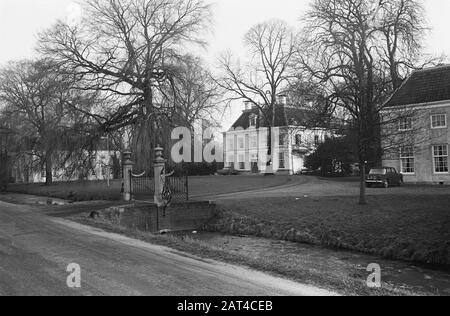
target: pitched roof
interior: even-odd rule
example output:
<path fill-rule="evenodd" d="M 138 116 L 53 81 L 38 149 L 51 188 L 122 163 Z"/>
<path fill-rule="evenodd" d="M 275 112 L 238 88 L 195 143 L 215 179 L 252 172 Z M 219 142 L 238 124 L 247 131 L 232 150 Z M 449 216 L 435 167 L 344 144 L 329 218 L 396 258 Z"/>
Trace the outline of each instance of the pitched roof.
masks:
<path fill-rule="evenodd" d="M 232 125 L 232 129 L 240 128 L 247 129 L 249 128 L 250 124 L 250 116 L 254 114 L 256 115 L 259 112 L 255 109 L 251 109 L 253 110 L 249 110 L 243 111 L 243 112 L 236 122 Z"/>
<path fill-rule="evenodd" d="M 450 100 L 450 65 L 440 66 L 426 69 L 414 72 L 392 96 L 384 106 L 388 107 L 418 104 L 440 101 Z"/>
<path fill-rule="evenodd" d="M 306 108 L 289 106 L 277 106 L 276 110 L 275 125 L 274 127 L 299 126 L 304 126 L 317 125 L 318 119 L 318 114 L 311 110 Z M 259 109 L 253 107 L 253 109 L 244 111 L 237 121 L 233 124 L 232 129 L 240 128 L 247 129 L 250 127 L 250 115 L 259 115 Z M 264 120 L 259 117 L 258 127 L 267 127 L 268 124 Z M 270 112 L 268 120 L 271 121 L 272 116 Z"/>

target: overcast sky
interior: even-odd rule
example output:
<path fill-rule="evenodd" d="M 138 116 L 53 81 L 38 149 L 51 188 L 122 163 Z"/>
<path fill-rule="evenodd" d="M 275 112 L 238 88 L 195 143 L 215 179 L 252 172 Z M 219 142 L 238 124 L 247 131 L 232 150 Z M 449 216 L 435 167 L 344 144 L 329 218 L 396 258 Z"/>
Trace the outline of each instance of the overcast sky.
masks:
<path fill-rule="evenodd" d="M 208 51 L 204 52 L 205 58 L 212 62 L 221 51 L 228 50 L 234 51 L 237 55 L 242 49 L 242 39 L 247 30 L 252 26 L 260 22 L 273 18 L 281 18 L 294 26 L 297 25 L 308 7 L 309 0 L 209 0 L 213 3 L 214 23 L 213 32 Z M 66 19 L 77 13 L 75 1 L 69 0 L 0 0 L 0 65 L 8 61 L 32 57 L 34 53 L 35 39 L 38 32 L 50 26 L 58 19 Z M 427 38 L 427 45 L 429 53 L 438 54 L 444 53 L 450 57 L 450 43 L 448 33 L 450 29 L 450 0 L 425 0 L 427 12 L 427 18 L 432 31 Z M 226 120 L 225 127 L 230 124 L 239 115 L 239 111 L 233 111 Z"/>

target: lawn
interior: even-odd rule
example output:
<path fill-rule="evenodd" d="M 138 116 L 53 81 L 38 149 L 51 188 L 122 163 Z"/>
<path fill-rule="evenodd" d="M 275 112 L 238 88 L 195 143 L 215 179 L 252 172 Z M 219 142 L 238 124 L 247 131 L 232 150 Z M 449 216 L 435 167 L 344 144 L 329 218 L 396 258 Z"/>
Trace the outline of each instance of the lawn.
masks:
<path fill-rule="evenodd" d="M 189 185 L 190 195 L 195 198 L 210 197 L 217 195 L 234 193 L 247 191 L 251 191 L 257 189 L 271 188 L 286 184 L 298 179 L 294 177 L 284 176 L 269 177 L 262 175 L 241 175 L 237 176 L 221 176 L 199 177 L 189 177 Z"/>
<path fill-rule="evenodd" d="M 64 182 L 59 182 L 49 186 L 40 183 L 30 184 L 13 184 L 8 186 L 8 192 L 19 193 L 57 198 L 79 202 L 80 201 L 107 200 L 115 201 L 121 199 L 121 194 L 122 180 L 115 180 L 111 182 L 111 186 L 109 188 L 106 181 L 86 181 Z"/>
<path fill-rule="evenodd" d="M 121 192 L 122 180 L 114 180 L 108 188 L 106 181 L 86 181 L 64 182 L 57 182 L 50 186 L 46 186 L 43 184 L 13 184 L 8 186 L 8 192 L 45 196 L 75 201 L 109 200 L 113 201 L 121 199 Z M 264 188 L 274 187 L 288 183 L 292 180 L 292 177 L 282 176 L 277 177 L 251 176 L 241 175 L 243 176 L 219 176 L 189 177 L 189 191 L 190 197 L 199 199 L 206 198 L 219 194 L 226 194 Z M 149 196 L 147 198 L 151 199 L 153 197 Z"/>
<path fill-rule="evenodd" d="M 242 251 L 234 249 L 232 245 L 222 245 L 212 242 L 199 240 L 185 235 L 154 235 L 149 233 L 118 226 L 110 221 L 99 218 L 93 220 L 86 214 L 80 214 L 70 217 L 70 220 L 111 232 L 142 240 L 150 243 L 169 247 L 182 252 L 186 256 L 196 255 L 201 260 L 207 258 L 235 264 L 242 265 L 280 277 L 287 278 L 303 283 L 334 291 L 343 295 L 375 295 L 439 295 L 439 293 L 424 291 L 420 289 L 401 286 L 384 282 L 382 289 L 369 289 L 366 284 L 367 273 L 363 273 L 349 264 L 339 264 L 334 266 L 335 260 L 325 260 L 319 263 L 314 260 L 318 258 L 305 258 L 298 254 L 300 258 L 296 257 L 277 248 L 272 251 L 256 256 L 251 252 Z"/>
<path fill-rule="evenodd" d="M 334 248 L 352 250 L 382 256 L 389 259 L 396 259 L 434 264 L 450 265 L 450 196 L 447 189 L 431 187 L 407 187 L 389 190 L 370 190 L 369 205 L 361 206 L 356 203 L 357 198 L 351 195 L 345 196 L 345 192 L 353 190 L 353 187 L 337 185 L 335 181 L 313 180 L 306 178 L 249 176 L 238 176 L 234 177 L 190 177 L 190 198 L 208 199 L 214 195 L 250 191 L 255 189 L 268 188 L 290 183 L 299 184 L 289 189 L 294 191 L 285 196 L 275 195 L 286 193 L 284 189 L 269 198 L 270 194 L 264 193 L 258 194 L 251 198 L 226 199 L 218 201 L 219 213 L 207 228 L 208 230 L 239 235 L 247 235 L 305 243 Z M 105 182 L 77 182 L 57 183 L 48 187 L 41 184 L 11 185 L 8 191 L 35 195 L 48 196 L 76 201 L 105 200 L 120 200 L 121 181 L 114 181 L 109 189 Z"/>
<path fill-rule="evenodd" d="M 228 200 L 219 202 L 220 211 L 212 223 L 208 226 L 208 230 L 239 235 L 249 235 L 319 245 L 332 248 L 353 250 L 381 256 L 388 259 L 394 259 L 441 265 L 450 265 L 450 195 L 426 196 L 403 195 L 369 196 L 369 206 L 357 205 L 355 197 L 340 197 L 294 198 L 290 197 L 249 199 L 236 201 Z"/>

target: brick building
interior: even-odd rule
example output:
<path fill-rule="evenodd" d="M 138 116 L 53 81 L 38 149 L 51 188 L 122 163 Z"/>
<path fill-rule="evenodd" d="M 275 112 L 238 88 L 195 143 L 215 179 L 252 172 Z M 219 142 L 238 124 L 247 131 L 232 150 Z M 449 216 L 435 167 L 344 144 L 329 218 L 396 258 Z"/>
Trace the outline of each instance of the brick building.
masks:
<path fill-rule="evenodd" d="M 450 64 L 422 70 L 414 72 L 392 96 L 384 106 L 383 117 L 393 117 L 392 113 L 398 115 L 394 123 L 385 126 L 383 136 L 383 147 L 384 151 L 383 162 L 384 166 L 397 168 L 404 176 L 404 181 L 408 183 L 450 184 L 449 161 L 450 130 L 448 124 L 450 113 Z"/>

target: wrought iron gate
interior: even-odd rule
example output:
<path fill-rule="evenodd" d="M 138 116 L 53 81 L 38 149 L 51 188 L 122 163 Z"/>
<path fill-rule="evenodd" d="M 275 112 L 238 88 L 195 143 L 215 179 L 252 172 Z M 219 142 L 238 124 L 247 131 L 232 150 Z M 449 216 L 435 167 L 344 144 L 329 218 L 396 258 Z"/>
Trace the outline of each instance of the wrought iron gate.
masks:
<path fill-rule="evenodd" d="M 133 199 L 153 199 L 155 192 L 155 182 L 153 177 L 146 176 L 146 172 L 139 175 L 133 174 L 130 170 L 131 194 Z"/>
<path fill-rule="evenodd" d="M 171 201 L 189 201 L 189 183 L 188 176 L 178 177 L 171 176 L 166 178 L 165 189 L 164 187 L 164 192 L 169 193 L 171 196 Z"/>
<path fill-rule="evenodd" d="M 165 195 L 165 198 L 171 201 L 179 202 L 184 201 L 189 201 L 189 180 L 187 176 L 178 177 L 170 176 L 165 178 L 165 182 L 163 190 L 163 195 Z M 147 176 L 145 172 L 139 175 L 134 174 L 130 170 L 131 194 L 133 199 L 148 199 L 153 200 L 155 193 L 155 182 L 153 177 Z"/>

